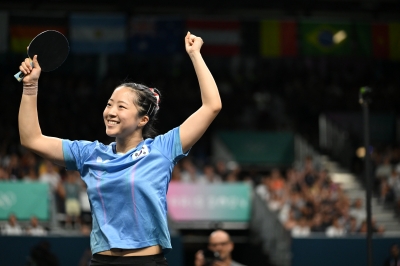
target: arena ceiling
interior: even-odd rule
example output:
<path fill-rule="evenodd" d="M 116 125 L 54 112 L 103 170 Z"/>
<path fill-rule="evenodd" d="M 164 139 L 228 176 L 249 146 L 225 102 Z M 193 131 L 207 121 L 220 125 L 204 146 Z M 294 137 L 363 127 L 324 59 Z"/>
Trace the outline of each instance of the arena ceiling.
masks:
<path fill-rule="evenodd" d="M 13 1 L 0 1 L 0 10 L 17 11 L 25 10 L 30 11 L 34 10 L 39 11 L 49 11 L 49 10 L 62 12 L 75 11 L 122 11 L 131 13 L 152 14 L 177 14 L 200 15 L 221 15 L 249 17 L 254 16 L 274 16 L 278 17 L 291 16 L 337 16 L 344 17 L 361 16 L 374 18 L 399 16 L 400 12 L 400 1 L 396 0 L 247 0 L 211 1 L 207 0 L 199 1 L 167 0 L 154 0 L 150 1 L 136 0 L 115 0 L 111 1 L 107 0 L 53 0 L 39 1 L 13 0 Z"/>

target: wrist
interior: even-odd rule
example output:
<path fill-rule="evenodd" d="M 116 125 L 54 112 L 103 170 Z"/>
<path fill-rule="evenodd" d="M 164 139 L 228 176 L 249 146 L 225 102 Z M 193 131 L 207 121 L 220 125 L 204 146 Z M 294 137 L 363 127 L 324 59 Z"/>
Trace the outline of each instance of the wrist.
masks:
<path fill-rule="evenodd" d="M 38 81 L 36 80 L 37 81 L 24 82 L 23 85 L 23 94 L 26 95 L 37 95 L 38 91 Z"/>
<path fill-rule="evenodd" d="M 195 51 L 188 53 L 191 59 L 201 56 L 201 55 L 200 51 Z"/>

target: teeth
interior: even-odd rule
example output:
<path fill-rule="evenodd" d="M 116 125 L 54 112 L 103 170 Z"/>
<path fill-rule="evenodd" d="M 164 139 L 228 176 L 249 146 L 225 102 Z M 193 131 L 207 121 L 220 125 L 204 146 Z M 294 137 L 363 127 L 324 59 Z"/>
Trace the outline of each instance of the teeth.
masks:
<path fill-rule="evenodd" d="M 115 125 L 118 123 L 114 121 L 108 121 L 108 124 Z"/>

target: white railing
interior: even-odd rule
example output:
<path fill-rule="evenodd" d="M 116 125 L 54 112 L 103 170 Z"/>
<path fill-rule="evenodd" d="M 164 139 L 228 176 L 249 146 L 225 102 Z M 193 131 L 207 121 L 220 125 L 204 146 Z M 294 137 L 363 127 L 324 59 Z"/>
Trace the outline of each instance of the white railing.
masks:
<path fill-rule="evenodd" d="M 345 166 L 349 167 L 351 163 L 352 156 L 355 151 L 350 140 L 349 133 L 338 126 L 333 122 L 327 118 L 323 113 L 319 117 L 319 145 L 321 149 L 329 153 L 333 157 Z"/>

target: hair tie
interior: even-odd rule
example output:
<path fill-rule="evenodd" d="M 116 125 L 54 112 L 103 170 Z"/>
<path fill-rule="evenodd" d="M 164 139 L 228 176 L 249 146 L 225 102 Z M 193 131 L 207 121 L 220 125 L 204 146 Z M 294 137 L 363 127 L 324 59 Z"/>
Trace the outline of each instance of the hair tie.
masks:
<path fill-rule="evenodd" d="M 150 115 L 155 111 L 153 110 L 158 111 L 159 107 L 160 97 L 158 93 L 153 89 L 155 88 L 149 88 L 149 90 L 154 94 L 152 95 L 156 98 L 157 104 L 154 106 L 150 106 L 148 111 L 148 115 Z M 151 108 L 151 112 L 150 110 Z"/>

